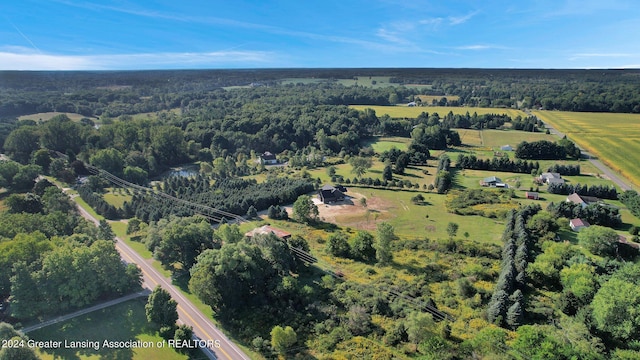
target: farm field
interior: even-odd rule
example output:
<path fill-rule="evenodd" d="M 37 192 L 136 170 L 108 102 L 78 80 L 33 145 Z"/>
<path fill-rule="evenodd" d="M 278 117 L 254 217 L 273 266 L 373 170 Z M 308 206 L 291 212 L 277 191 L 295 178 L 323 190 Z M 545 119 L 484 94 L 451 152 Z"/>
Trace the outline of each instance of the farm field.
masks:
<path fill-rule="evenodd" d="M 437 113 L 442 117 L 451 111 L 454 114 L 459 114 L 464 115 L 467 111 L 472 115 L 475 111 L 478 115 L 489 114 L 507 114 L 513 118 L 519 115 L 523 117 L 523 118 L 527 116 L 523 111 L 513 109 L 468 107 L 453 107 L 431 106 L 419 107 L 397 106 L 383 106 L 361 105 L 350 105 L 350 108 L 356 109 L 361 111 L 367 108 L 371 108 L 375 111 L 377 116 L 381 116 L 386 114 L 393 118 L 415 118 L 424 111 L 430 114 Z"/>
<path fill-rule="evenodd" d="M 612 169 L 633 182 L 636 186 L 640 186 L 640 169 L 637 165 L 640 161 L 640 114 L 590 113 L 567 112 L 557 111 L 534 111 L 533 113 L 541 119 L 561 132 L 581 147 L 587 150 Z"/>
<path fill-rule="evenodd" d="M 160 348 L 156 346 L 147 348 L 121 349 L 105 349 L 101 347 L 104 340 L 115 341 L 133 341 L 137 340 L 156 343 L 163 340 L 147 323 L 144 306 L 145 301 L 137 299 L 85 315 L 29 333 L 30 338 L 39 341 L 100 341 L 100 350 L 96 352 L 93 348 L 85 349 L 67 349 L 63 347 L 59 349 L 43 349 L 39 351 L 39 356 L 43 359 L 131 359 L 189 359 L 187 355 L 181 354 L 168 347 Z"/>

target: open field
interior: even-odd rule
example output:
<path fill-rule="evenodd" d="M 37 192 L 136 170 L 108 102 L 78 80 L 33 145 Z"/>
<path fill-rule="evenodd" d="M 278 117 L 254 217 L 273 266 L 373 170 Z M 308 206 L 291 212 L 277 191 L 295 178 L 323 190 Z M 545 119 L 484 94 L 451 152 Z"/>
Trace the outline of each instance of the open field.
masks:
<path fill-rule="evenodd" d="M 368 139 L 363 142 L 363 145 L 368 145 L 372 147 L 375 152 L 379 154 L 385 151 L 387 151 L 394 147 L 400 150 L 405 151 L 407 150 L 411 140 L 410 138 L 398 137 L 376 137 L 372 139 Z"/>
<path fill-rule="evenodd" d="M 449 95 L 450 96 L 434 95 L 416 95 L 417 98 L 421 98 L 420 99 L 424 105 L 425 104 L 431 105 L 433 101 L 433 100 L 438 101 L 439 101 L 443 98 L 445 98 L 449 101 L 457 101 L 461 98 L 459 96 Z"/>
<path fill-rule="evenodd" d="M 568 138 L 593 154 L 600 160 L 615 171 L 633 182 L 636 186 L 640 186 L 640 169 L 637 165 L 640 161 L 640 114 L 590 113 L 565 112 L 557 111 L 533 111 L 535 115 L 559 131 L 566 134 Z"/>
<path fill-rule="evenodd" d="M 352 86 L 360 86 L 374 88 L 397 87 L 401 85 L 395 83 L 390 83 L 390 76 L 360 76 L 348 79 L 336 79 L 314 78 L 286 78 L 280 80 L 282 84 L 309 84 L 333 82 L 340 84 L 347 87 Z M 421 89 L 423 88 L 430 89 L 433 85 L 411 84 L 402 85 L 402 86 L 407 88 L 417 88 Z"/>
<path fill-rule="evenodd" d="M 54 117 L 58 115 L 65 114 L 73 121 L 79 121 L 83 118 L 89 118 L 95 121 L 99 120 L 95 117 L 90 116 L 86 116 L 79 114 L 75 113 L 53 112 L 43 112 L 45 113 L 40 113 L 25 115 L 18 117 L 19 121 L 28 119 L 38 121 L 42 120 L 43 121 L 47 121 Z"/>
<path fill-rule="evenodd" d="M 63 341 L 61 349 L 39 349 L 39 356 L 43 359 L 176 359 L 188 359 L 187 355 L 180 354 L 167 346 L 163 348 L 156 346 L 146 348 L 122 349 L 110 349 L 102 347 L 104 341 L 136 341 L 153 342 L 154 345 L 164 340 L 147 324 L 144 306 L 145 300 L 137 299 L 82 316 L 29 333 L 30 338 L 39 341 Z M 89 348 L 78 349 L 64 348 L 64 340 L 69 341 L 100 341 L 99 351 Z"/>
<path fill-rule="evenodd" d="M 109 188 L 107 192 L 103 195 L 106 202 L 118 208 L 122 208 L 125 201 L 131 201 L 132 197 L 131 195 L 125 194 L 123 190 L 114 188 Z"/>
<path fill-rule="evenodd" d="M 383 106 L 361 105 L 350 105 L 350 107 L 359 110 L 363 110 L 367 108 L 371 108 L 375 111 L 377 116 L 381 116 L 387 114 L 393 118 L 415 118 L 424 111 L 430 114 L 437 113 L 442 117 L 443 117 L 451 111 L 454 114 L 459 114 L 464 115 L 467 111 L 472 115 L 475 111 L 478 115 L 489 114 L 506 114 L 513 118 L 519 115 L 523 117 L 523 118 L 527 116 L 523 111 L 513 109 L 491 108 L 467 107 L 450 107 L 432 106 L 418 107 L 396 106 Z"/>
<path fill-rule="evenodd" d="M 519 143 L 526 141 L 530 142 L 539 140 L 558 141 L 556 136 L 538 132 L 533 133 L 513 130 L 498 130 L 490 129 L 479 131 L 481 130 L 467 129 L 454 129 L 459 133 L 462 143 L 466 145 L 485 147 L 494 148 L 494 150 L 499 150 L 499 147 L 503 145 L 510 145 L 515 149 Z"/>

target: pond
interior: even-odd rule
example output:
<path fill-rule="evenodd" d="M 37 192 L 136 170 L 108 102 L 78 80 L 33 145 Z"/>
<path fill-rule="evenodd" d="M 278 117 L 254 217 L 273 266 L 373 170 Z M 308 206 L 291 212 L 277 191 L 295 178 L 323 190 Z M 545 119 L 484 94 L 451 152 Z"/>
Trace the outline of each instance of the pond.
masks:
<path fill-rule="evenodd" d="M 197 175 L 199 172 L 199 166 L 192 164 L 189 164 L 181 166 L 172 168 L 160 175 L 161 178 L 166 178 L 174 176 L 183 177 L 189 177 Z"/>

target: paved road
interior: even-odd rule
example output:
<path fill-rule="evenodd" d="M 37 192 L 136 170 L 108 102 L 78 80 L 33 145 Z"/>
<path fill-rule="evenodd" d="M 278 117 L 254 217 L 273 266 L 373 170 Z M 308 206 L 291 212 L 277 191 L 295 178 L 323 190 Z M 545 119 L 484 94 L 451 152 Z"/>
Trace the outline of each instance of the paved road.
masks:
<path fill-rule="evenodd" d="M 140 297 L 147 296 L 150 294 L 150 290 L 146 289 L 140 292 L 131 294 L 112 300 L 87 308 L 62 316 L 60 316 L 38 324 L 26 327 L 20 330 L 21 332 L 26 333 L 40 329 L 45 327 L 51 325 L 64 321 L 86 314 L 112 306 L 121 303 Z"/>
<path fill-rule="evenodd" d="M 626 180 L 624 180 L 619 176 L 611 169 L 600 161 L 594 156 L 585 150 L 581 148 L 576 144 L 581 151 L 582 157 L 586 158 L 606 176 L 623 190 L 633 190 L 632 186 L 630 186 Z M 543 122 L 546 129 L 548 129 L 550 133 L 557 136 L 561 138 L 565 136 L 565 134 L 560 132 L 548 124 Z M 527 110 L 526 113 L 530 116 L 535 116 L 531 112 Z"/>
<path fill-rule="evenodd" d="M 178 304 L 179 322 L 193 327 L 194 333 L 197 338 L 203 341 L 207 341 L 211 346 L 207 347 L 204 352 L 210 359 L 249 360 L 249 357 L 245 354 L 216 327 L 211 320 L 192 304 L 176 287 L 171 284 L 171 280 L 165 277 L 153 267 L 151 261 L 143 258 L 123 241 L 116 237 L 116 248 L 126 262 L 134 263 L 141 269 L 143 276 L 143 288 L 152 289 L 159 285 L 170 293 L 172 297 Z M 80 206 L 77 206 L 82 216 L 96 224 L 100 222 Z"/>

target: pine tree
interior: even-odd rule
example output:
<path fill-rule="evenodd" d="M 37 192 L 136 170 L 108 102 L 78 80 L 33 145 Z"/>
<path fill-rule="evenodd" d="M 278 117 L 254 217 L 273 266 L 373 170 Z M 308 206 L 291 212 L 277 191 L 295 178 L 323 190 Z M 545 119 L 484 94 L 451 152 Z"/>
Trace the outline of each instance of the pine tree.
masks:
<path fill-rule="evenodd" d="M 506 320 L 507 324 L 513 328 L 511 329 L 515 329 L 521 325 L 523 320 L 523 310 L 520 302 L 516 302 L 507 310 Z"/>

